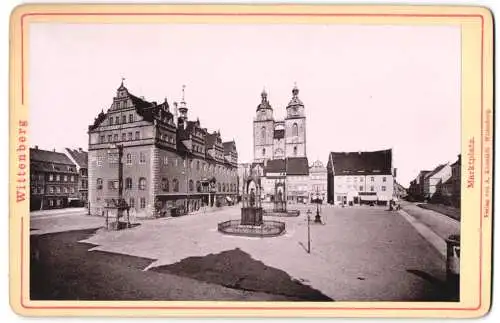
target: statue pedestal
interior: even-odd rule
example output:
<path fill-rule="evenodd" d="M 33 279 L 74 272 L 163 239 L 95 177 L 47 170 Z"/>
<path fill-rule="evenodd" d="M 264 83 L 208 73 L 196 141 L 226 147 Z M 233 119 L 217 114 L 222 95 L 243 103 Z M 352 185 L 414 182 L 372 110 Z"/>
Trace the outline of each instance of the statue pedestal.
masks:
<path fill-rule="evenodd" d="M 241 208 L 241 225 L 248 225 L 259 226 L 263 224 L 262 215 L 263 215 L 263 211 L 262 207 L 245 207 Z"/>

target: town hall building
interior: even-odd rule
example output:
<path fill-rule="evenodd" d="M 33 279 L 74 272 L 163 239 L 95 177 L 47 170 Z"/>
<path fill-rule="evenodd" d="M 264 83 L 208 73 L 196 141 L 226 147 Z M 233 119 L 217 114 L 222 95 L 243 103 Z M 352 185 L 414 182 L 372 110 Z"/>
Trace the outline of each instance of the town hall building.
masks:
<path fill-rule="evenodd" d="M 238 157 L 235 141 L 222 142 L 220 132 L 210 132 L 201 126 L 200 120 L 188 120 L 188 108 L 183 95 L 180 105 L 174 102 L 174 111 L 171 111 L 167 99 L 160 103 L 147 101 L 130 93 L 122 82 L 108 110 L 100 113 L 89 127 L 88 178 L 90 214 L 103 215 L 109 203 L 121 197 L 129 205 L 131 216 L 144 217 L 153 217 L 183 214 L 198 210 L 201 206 L 220 206 L 234 201 L 237 196 L 237 167 Z"/>

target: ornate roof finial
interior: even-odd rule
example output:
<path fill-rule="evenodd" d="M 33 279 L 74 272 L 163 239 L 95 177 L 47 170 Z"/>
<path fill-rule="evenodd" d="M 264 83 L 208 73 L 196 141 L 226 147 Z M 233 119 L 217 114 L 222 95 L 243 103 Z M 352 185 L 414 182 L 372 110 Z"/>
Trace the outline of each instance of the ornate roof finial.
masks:
<path fill-rule="evenodd" d="M 267 93 L 265 87 L 264 87 L 261 93 L 262 100 L 265 101 L 267 98 Z"/>
<path fill-rule="evenodd" d="M 297 86 L 297 82 L 294 82 L 294 86 L 292 92 L 293 95 L 296 96 L 298 95 L 299 91 L 298 87 Z"/>

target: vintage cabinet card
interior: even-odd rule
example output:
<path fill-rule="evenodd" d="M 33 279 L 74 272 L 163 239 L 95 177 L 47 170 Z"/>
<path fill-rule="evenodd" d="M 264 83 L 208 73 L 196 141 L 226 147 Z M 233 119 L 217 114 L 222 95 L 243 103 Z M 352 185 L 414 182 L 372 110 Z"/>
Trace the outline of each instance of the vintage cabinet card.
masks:
<path fill-rule="evenodd" d="M 288 317 L 477 317 L 489 312 L 491 299 L 492 223 L 493 29 L 491 13 L 486 8 L 453 6 L 217 5 L 23 5 L 11 13 L 10 100 L 10 302 L 17 313 L 30 316 L 191 316 Z"/>

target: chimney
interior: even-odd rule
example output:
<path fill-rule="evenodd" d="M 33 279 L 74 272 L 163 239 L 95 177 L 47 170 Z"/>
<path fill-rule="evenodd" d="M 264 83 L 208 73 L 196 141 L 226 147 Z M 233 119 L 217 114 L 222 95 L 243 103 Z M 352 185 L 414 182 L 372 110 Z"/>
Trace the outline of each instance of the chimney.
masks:
<path fill-rule="evenodd" d="M 53 148 L 53 152 L 56 152 L 56 150 L 57 149 Z"/>
<path fill-rule="evenodd" d="M 36 150 L 38 150 L 38 145 L 35 145 L 34 148 Z"/>

